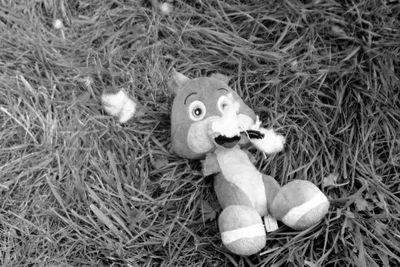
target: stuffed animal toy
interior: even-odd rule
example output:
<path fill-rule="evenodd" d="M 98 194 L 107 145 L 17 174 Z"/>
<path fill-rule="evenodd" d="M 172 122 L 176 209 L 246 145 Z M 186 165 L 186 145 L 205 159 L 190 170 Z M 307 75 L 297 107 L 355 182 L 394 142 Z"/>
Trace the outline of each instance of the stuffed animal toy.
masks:
<path fill-rule="evenodd" d="M 276 219 L 293 229 L 302 230 L 317 224 L 328 212 L 329 202 L 327 198 L 313 183 L 303 180 L 294 180 L 281 187 L 274 178 L 260 173 L 251 162 L 247 153 L 240 147 L 249 142 L 258 149 L 268 154 L 281 151 L 284 147 L 285 139 L 273 130 L 263 128 L 257 116 L 227 84 L 229 80 L 226 76 L 220 74 L 192 79 L 174 70 L 169 81 L 169 87 L 175 95 L 172 108 L 171 119 L 171 127 L 172 149 L 177 155 L 189 159 L 203 159 L 203 171 L 205 175 L 215 174 L 214 188 L 219 202 L 223 210 L 219 216 L 218 221 L 222 242 L 226 248 L 236 255 L 251 255 L 259 252 L 266 244 L 266 230 L 273 230 L 277 228 Z"/>

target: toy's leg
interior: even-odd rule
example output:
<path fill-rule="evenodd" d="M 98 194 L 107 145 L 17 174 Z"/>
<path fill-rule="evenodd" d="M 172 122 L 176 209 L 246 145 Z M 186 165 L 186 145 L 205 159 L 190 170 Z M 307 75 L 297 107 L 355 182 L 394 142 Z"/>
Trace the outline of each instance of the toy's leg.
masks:
<path fill-rule="evenodd" d="M 251 255 L 260 251 L 266 245 L 266 235 L 263 223 L 259 214 L 246 194 L 235 185 L 227 181 L 222 174 L 217 174 L 214 181 L 214 189 L 220 204 L 222 206 L 223 210 L 218 219 L 221 236 L 224 246 L 232 252 L 239 255 Z"/>
<path fill-rule="evenodd" d="M 316 224 L 327 214 L 329 206 L 329 202 L 327 198 L 319 189 L 319 188 L 309 181 L 301 180 L 295 180 L 282 187 L 280 191 L 277 193 L 269 207 L 270 212 L 274 217 L 293 229 L 300 230 L 305 229 Z"/>
<path fill-rule="evenodd" d="M 271 206 L 271 205 L 276 196 L 280 191 L 281 190 L 281 186 L 278 183 L 272 176 L 264 175 L 263 176 L 263 180 L 265 188 L 267 199 L 268 209 L 270 212 Z"/>
<path fill-rule="evenodd" d="M 260 216 L 254 208 L 249 206 L 232 205 L 225 208 L 220 215 L 218 222 L 222 241 L 225 247 L 235 254 L 245 256 L 255 254 L 265 247 L 266 243 L 266 233 Z"/>

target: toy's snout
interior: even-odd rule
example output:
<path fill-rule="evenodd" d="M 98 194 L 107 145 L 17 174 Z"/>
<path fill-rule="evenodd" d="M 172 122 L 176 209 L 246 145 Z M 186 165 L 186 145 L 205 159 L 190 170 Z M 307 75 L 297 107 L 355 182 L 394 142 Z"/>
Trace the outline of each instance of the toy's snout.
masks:
<path fill-rule="evenodd" d="M 241 139 L 240 128 L 238 117 L 239 105 L 238 103 L 229 98 L 222 98 L 218 106 L 223 116 L 217 118 L 212 122 L 210 126 L 209 133 L 211 138 L 215 144 L 227 148 L 231 148 L 235 146 Z"/>

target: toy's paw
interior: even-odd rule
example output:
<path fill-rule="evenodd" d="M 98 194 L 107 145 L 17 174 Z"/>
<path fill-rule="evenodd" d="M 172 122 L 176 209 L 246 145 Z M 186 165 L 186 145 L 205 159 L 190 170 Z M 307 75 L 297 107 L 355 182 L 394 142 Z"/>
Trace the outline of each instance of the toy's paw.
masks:
<path fill-rule="evenodd" d="M 318 223 L 327 214 L 329 207 L 329 201 L 325 195 L 319 190 L 319 188 L 309 181 L 301 180 L 295 180 L 282 187 L 282 188 L 275 197 L 271 206 L 270 211 L 273 216 L 288 226 L 294 229 L 299 230 L 305 229 Z"/>
<path fill-rule="evenodd" d="M 247 206 L 233 205 L 225 208 L 219 218 L 219 227 L 223 244 L 228 249 L 232 252 L 238 255 L 248 256 L 259 252 L 266 244 L 266 233 L 260 216 L 255 209 Z"/>
<path fill-rule="evenodd" d="M 101 98 L 105 110 L 108 114 L 113 116 L 118 117 L 120 123 L 125 123 L 135 115 L 136 109 L 137 104 L 131 99 L 129 97 L 122 89 L 118 93 L 114 94 L 103 94 Z"/>
<path fill-rule="evenodd" d="M 208 176 L 213 174 L 218 173 L 221 171 L 216 157 L 215 154 L 207 154 L 205 159 L 202 162 L 202 171 L 204 176 Z"/>
<path fill-rule="evenodd" d="M 245 131 L 249 139 L 254 146 L 258 149 L 265 153 L 270 154 L 278 152 L 284 150 L 285 138 L 281 135 L 277 134 L 273 129 L 266 129 L 261 126 L 261 122 L 257 116 L 255 121 L 253 125 L 249 126 L 249 129 Z"/>
<path fill-rule="evenodd" d="M 267 129 L 261 128 L 258 130 L 261 135 L 258 137 L 254 138 L 250 138 L 251 143 L 258 149 L 268 154 L 270 154 L 282 151 L 284 148 L 285 140 L 284 136 L 280 135 L 277 134 L 274 130 L 270 129 Z"/>

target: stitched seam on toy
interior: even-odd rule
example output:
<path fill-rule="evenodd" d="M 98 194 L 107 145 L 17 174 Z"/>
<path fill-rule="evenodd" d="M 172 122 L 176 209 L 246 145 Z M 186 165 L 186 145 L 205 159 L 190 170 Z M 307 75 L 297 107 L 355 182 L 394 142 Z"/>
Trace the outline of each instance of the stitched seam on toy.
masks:
<path fill-rule="evenodd" d="M 245 238 L 251 238 L 265 235 L 265 231 L 264 226 L 263 224 L 255 224 L 250 226 L 244 227 L 238 229 L 227 231 L 222 232 L 221 234 L 221 238 L 224 244 L 228 244 L 240 239 Z"/>
<path fill-rule="evenodd" d="M 282 218 L 282 222 L 283 222 L 289 226 L 293 226 L 295 224 L 299 221 L 301 217 L 314 208 L 327 201 L 327 200 L 326 196 L 321 192 L 317 192 L 319 193 L 311 199 L 301 205 L 300 205 L 289 210 L 287 214 Z"/>

